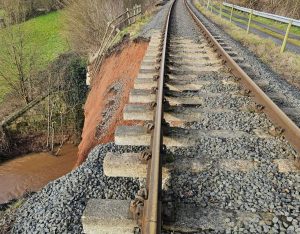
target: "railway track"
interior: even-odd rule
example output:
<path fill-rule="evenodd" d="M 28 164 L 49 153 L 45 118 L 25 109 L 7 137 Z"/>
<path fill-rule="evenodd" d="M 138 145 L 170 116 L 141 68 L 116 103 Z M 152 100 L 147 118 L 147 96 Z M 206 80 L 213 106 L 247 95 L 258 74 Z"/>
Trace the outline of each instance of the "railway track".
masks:
<path fill-rule="evenodd" d="M 144 186 L 130 203 L 130 210 L 135 222 L 128 221 L 121 217 L 129 205 L 129 201 L 103 201 L 100 206 L 103 212 L 111 215 L 102 222 L 108 233 L 129 233 L 133 232 L 150 233 L 250 233 L 286 232 L 295 233 L 300 232 L 299 207 L 300 209 L 299 168 L 297 154 L 300 150 L 300 130 L 296 125 L 261 89 L 264 83 L 256 84 L 242 68 L 246 63 L 220 36 L 211 34 L 209 28 L 202 24 L 192 10 L 188 1 L 178 0 L 172 4 L 166 22 L 164 33 L 156 32 L 152 37 L 134 88 L 130 95 L 130 102 L 124 110 L 124 120 L 141 122 L 144 124 L 129 126 L 119 126 L 115 134 L 115 144 L 139 146 L 143 152 L 120 154 L 108 153 L 103 163 L 104 173 L 108 176 L 145 178 Z M 106 210 L 115 210 L 116 215 Z"/>

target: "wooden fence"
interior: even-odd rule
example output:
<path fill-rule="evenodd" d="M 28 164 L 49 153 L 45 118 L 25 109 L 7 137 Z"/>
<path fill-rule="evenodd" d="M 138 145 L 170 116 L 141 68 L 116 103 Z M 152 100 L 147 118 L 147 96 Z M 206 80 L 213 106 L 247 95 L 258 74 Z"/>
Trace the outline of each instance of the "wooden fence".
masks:
<path fill-rule="evenodd" d="M 87 71 L 87 84 L 89 85 L 91 81 L 95 78 L 99 71 L 102 62 L 106 52 L 112 46 L 116 39 L 119 35 L 122 29 L 129 26 L 134 23 L 135 23 L 138 16 L 142 13 L 142 9 L 141 5 L 136 5 L 131 9 L 127 8 L 125 12 L 121 14 L 113 20 L 112 21 L 107 23 L 107 26 L 102 40 L 99 48 L 95 54 L 90 58 L 89 65 Z"/>

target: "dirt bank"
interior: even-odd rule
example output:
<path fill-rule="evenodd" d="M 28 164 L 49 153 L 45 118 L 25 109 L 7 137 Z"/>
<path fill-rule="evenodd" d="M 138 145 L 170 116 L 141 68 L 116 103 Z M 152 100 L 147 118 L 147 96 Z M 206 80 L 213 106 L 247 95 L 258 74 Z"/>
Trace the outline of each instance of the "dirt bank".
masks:
<path fill-rule="evenodd" d="M 130 41 L 123 43 L 121 47 L 110 55 L 103 63 L 98 76 L 94 80 L 84 108 L 85 116 L 85 120 L 82 135 L 82 140 L 79 146 L 78 158 L 77 165 L 80 165 L 86 158 L 91 149 L 97 145 L 113 141 L 116 126 L 123 124 L 131 125 L 133 123 L 123 121 L 123 108 L 128 102 L 130 90 L 133 88 L 135 79 L 139 72 L 140 66 L 149 43 L 143 41 L 135 42 L 128 42 Z"/>

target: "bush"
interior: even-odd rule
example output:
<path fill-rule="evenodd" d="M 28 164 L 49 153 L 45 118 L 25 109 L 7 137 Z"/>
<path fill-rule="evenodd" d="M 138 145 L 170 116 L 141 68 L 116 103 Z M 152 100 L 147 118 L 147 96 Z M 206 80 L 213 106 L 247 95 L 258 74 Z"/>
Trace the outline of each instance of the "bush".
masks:
<path fill-rule="evenodd" d="M 50 92 L 49 96 L 42 100 L 28 111 L 17 116 L 17 118 L 0 129 L 0 162 L 6 160 L 11 157 L 20 154 L 51 149 L 55 146 L 61 145 L 65 142 L 78 142 L 80 138 L 84 119 L 83 107 L 88 89 L 85 83 L 86 65 L 78 54 L 72 52 L 61 54 L 44 72 L 38 74 L 42 82 L 35 84 L 42 94 Z"/>
<path fill-rule="evenodd" d="M 65 4 L 67 7 L 65 11 L 65 31 L 74 50 L 82 54 L 87 55 L 96 51 L 100 44 L 108 22 L 124 11 L 124 7 L 123 0 L 110 1 L 102 0 L 88 0 L 84 1 L 78 0 L 72 0 Z"/>
<path fill-rule="evenodd" d="M 64 104 L 67 110 L 66 112 L 71 112 L 71 119 L 75 120 L 74 125 L 74 135 L 80 136 L 84 121 L 83 106 L 85 102 L 88 90 L 88 86 L 86 84 L 86 65 L 83 61 L 81 57 L 77 54 L 73 52 L 69 52 L 61 55 L 58 58 L 49 68 L 50 74 L 50 79 L 52 83 L 52 89 L 56 92 L 61 90 L 61 100 Z M 67 124 L 73 124 L 72 122 Z"/>
<path fill-rule="evenodd" d="M 73 49 L 81 54 L 86 56 L 93 53 L 98 50 L 100 45 L 107 26 L 107 23 L 111 21 L 126 10 L 126 8 L 132 8 L 134 4 L 142 4 L 144 7 L 154 2 L 151 0 L 116 0 L 112 1 L 102 0 L 88 0 L 84 1 L 80 0 L 61 0 L 64 7 L 66 7 L 65 12 L 65 31 Z"/>

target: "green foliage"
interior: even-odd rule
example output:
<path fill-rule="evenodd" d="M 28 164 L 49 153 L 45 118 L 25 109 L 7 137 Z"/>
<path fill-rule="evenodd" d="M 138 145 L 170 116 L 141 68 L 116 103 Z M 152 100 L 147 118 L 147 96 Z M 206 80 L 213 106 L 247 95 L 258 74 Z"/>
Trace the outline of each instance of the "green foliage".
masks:
<path fill-rule="evenodd" d="M 0 105 L 3 100 L 5 95 L 10 91 L 10 87 L 5 83 L 6 82 L 0 79 Z"/>
<path fill-rule="evenodd" d="M 61 31 L 61 19 L 62 15 L 60 11 L 54 12 L 32 19 L 21 24 L 21 26 L 25 32 L 26 38 L 25 38 L 28 43 L 28 48 L 37 48 L 39 56 L 39 66 L 41 69 L 44 68 L 60 54 L 68 50 L 69 48 L 66 39 L 62 36 Z"/>
<path fill-rule="evenodd" d="M 0 137 L 0 154 L 14 157 L 16 149 L 20 155 L 20 150 L 33 151 L 49 150 L 49 144 L 46 143 L 53 137 L 48 134 L 54 134 L 54 145 L 58 145 L 69 139 L 76 141 L 80 139 L 82 129 L 84 120 L 83 106 L 87 97 L 88 88 L 85 84 L 86 72 L 86 64 L 79 55 L 73 52 L 68 52 L 61 55 L 53 62 L 48 66 L 47 70 L 43 71 L 39 75 L 45 82 L 39 85 L 44 89 L 44 93 L 50 91 L 50 95 L 36 105 L 11 123 L 6 126 L 6 135 L 9 136 L 9 147 L 1 147 L 5 142 L 3 138 L 1 146 L 1 134 Z M 23 145 L 28 141 L 33 141 L 33 144 Z"/>
<path fill-rule="evenodd" d="M 37 68 L 41 70 L 45 69 L 49 64 L 51 62 L 58 57 L 58 55 L 70 49 L 66 40 L 61 33 L 61 12 L 53 12 L 46 15 L 41 16 L 27 21 L 18 25 L 11 26 L 14 28 L 19 27 L 24 33 L 24 41 L 26 42 L 25 49 L 25 54 L 30 55 L 36 56 Z M 5 81 L 0 78 L 0 103 L 2 102 L 4 97 L 10 90 L 10 88 Z M 6 30 L 8 29 L 0 29 L 0 37 L 5 36 Z M 5 51 L 4 45 L 0 42 L 0 52 Z M 12 75 L 12 79 L 16 79 L 13 74 Z"/>
<path fill-rule="evenodd" d="M 61 55 L 54 61 L 48 69 L 50 77 L 54 92 L 61 91 L 60 100 L 58 101 L 62 104 L 60 110 L 71 115 L 71 119 L 75 120 L 75 126 L 76 130 L 75 133 L 80 133 L 83 126 L 83 122 L 84 118 L 82 108 L 85 102 L 86 96 L 88 91 L 88 87 L 86 85 L 86 64 L 79 55 L 73 52 L 69 52 Z"/>
<path fill-rule="evenodd" d="M 68 52 L 60 55 L 47 69 L 50 76 L 52 89 L 53 91 L 62 90 L 67 91 L 67 95 L 66 102 L 73 106 L 77 104 L 83 104 L 82 98 L 86 96 L 87 87 L 85 83 L 86 73 L 86 64 L 80 56 L 74 52 Z M 47 79 L 46 77 L 43 79 Z"/>

